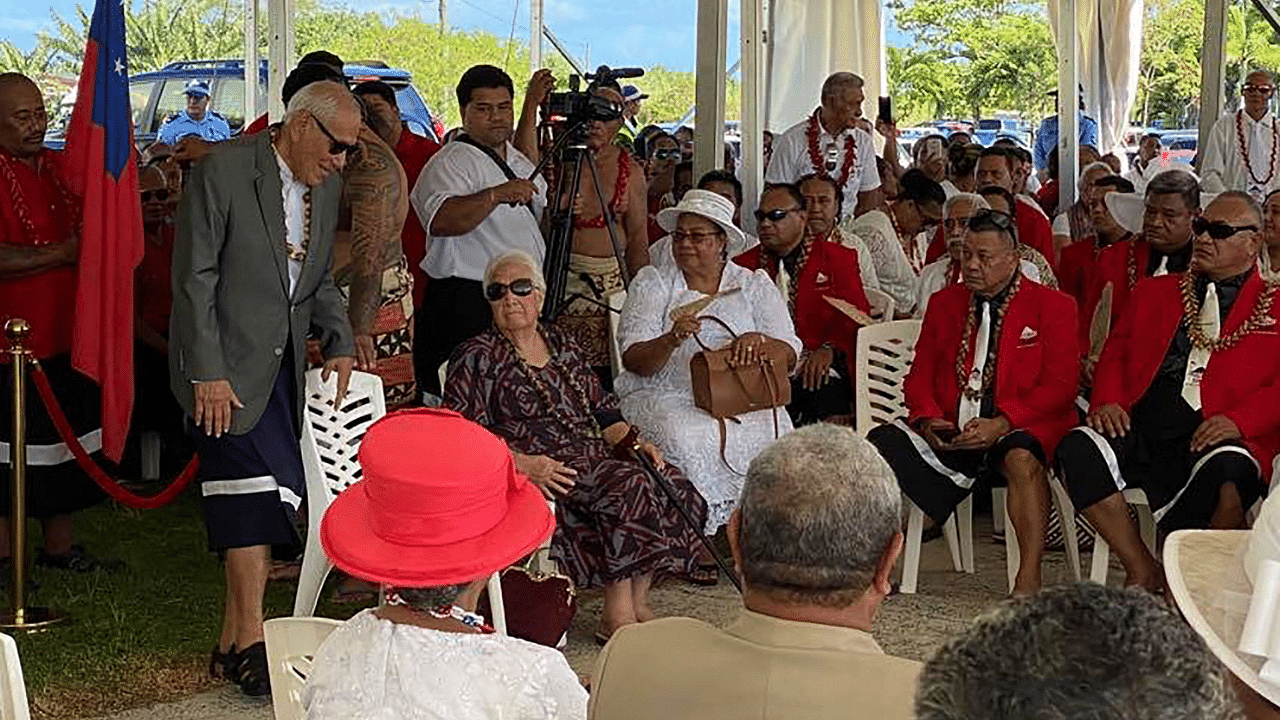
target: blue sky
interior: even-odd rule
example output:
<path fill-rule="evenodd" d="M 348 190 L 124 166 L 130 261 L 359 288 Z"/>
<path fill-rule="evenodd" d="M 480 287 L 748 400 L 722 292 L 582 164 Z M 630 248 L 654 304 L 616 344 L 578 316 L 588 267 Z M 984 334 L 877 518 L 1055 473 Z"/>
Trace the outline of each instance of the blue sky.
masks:
<path fill-rule="evenodd" d="M 692 0 L 645 0 L 641 2 L 619 2 L 615 0 L 545 0 L 545 22 L 580 61 L 589 52 L 590 65 L 633 66 L 663 65 L 673 70 L 693 70 L 695 62 L 696 1 Z M 447 0 L 450 25 L 481 29 L 504 37 L 511 33 L 513 11 L 517 16 L 515 33 L 520 38 L 528 39 L 529 0 Z M 52 11 L 71 17 L 77 0 L 10 0 L 0 7 L 0 38 L 8 38 L 27 51 L 35 44 L 35 33 L 49 24 Z M 355 9 L 416 15 L 434 20 L 438 13 L 438 0 L 343 0 L 338 3 Z M 737 59 L 739 2 L 729 1 L 729 65 Z M 890 44 L 903 44 L 903 37 L 890 27 Z M 81 0 L 88 7 L 93 0 Z"/>

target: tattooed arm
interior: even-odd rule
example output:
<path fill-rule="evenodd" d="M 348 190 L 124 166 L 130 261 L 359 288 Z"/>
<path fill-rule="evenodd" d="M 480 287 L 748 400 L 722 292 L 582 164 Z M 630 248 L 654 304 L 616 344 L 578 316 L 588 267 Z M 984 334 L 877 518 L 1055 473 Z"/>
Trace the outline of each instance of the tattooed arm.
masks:
<path fill-rule="evenodd" d="M 348 316 L 357 343 L 357 357 L 363 369 L 371 369 L 373 362 L 372 327 L 381 300 L 383 271 L 397 262 L 402 252 L 401 233 L 408 209 L 407 183 L 402 167 L 390 148 L 363 127 L 360 134 L 361 153 L 358 161 L 346 171 L 344 193 L 351 212 L 350 290 Z"/>

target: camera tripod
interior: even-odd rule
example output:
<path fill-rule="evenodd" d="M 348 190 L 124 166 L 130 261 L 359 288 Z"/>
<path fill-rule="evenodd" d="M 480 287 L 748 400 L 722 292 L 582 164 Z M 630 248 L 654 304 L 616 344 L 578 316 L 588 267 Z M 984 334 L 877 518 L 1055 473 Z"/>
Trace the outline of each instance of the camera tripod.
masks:
<path fill-rule="evenodd" d="M 532 180 L 553 157 L 557 159 L 556 187 L 548 207 L 553 209 L 546 241 L 546 299 L 542 312 L 542 321 L 548 323 L 553 321 L 577 298 L 612 311 L 602 297 L 592 298 L 577 292 L 566 296 L 569 271 L 569 258 L 572 247 L 575 214 L 574 201 L 581 191 L 582 169 L 586 168 L 591 177 L 593 189 L 599 201 L 612 248 L 625 286 L 630 283 L 630 276 L 623 247 L 618 236 L 615 216 L 602 188 L 599 169 L 585 141 L 587 121 L 582 121 L 571 127 L 561 135 L 535 168 Z M 583 278 L 587 285 L 600 294 L 593 281 Z"/>

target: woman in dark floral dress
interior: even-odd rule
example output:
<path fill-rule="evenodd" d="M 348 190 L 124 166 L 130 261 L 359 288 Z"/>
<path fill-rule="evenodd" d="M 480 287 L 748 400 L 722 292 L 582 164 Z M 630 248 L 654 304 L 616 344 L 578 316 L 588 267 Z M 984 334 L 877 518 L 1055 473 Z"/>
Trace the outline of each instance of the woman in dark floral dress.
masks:
<path fill-rule="evenodd" d="M 457 348 L 449 363 L 444 404 L 506 439 L 518 466 L 556 505 L 557 528 L 552 543 L 552 554 L 578 587 L 604 586 L 605 606 L 598 639 L 605 639 L 620 626 L 653 618 L 647 595 L 655 573 L 683 575 L 695 571 L 699 530 L 705 520 L 706 504 L 681 471 L 664 463 L 658 450 L 623 420 L 614 395 L 605 392 L 582 354 L 562 331 L 538 323 L 545 285 L 536 261 L 521 252 L 497 257 L 486 272 L 484 286 L 493 311 L 495 326 Z M 699 525 L 686 525 L 667 497 L 632 456 L 638 451 L 655 462 Z"/>

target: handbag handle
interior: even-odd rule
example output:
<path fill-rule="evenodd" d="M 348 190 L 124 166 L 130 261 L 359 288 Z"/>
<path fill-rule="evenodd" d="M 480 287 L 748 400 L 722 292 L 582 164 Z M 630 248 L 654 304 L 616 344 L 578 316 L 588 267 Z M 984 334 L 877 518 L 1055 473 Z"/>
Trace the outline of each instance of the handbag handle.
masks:
<path fill-rule="evenodd" d="M 710 315 L 704 315 L 696 318 L 700 320 L 709 320 L 718 324 L 727 330 L 733 339 L 738 339 L 738 334 L 730 326 L 718 317 Z M 692 336 L 703 350 L 710 352 L 713 350 L 702 342 L 697 333 Z"/>

